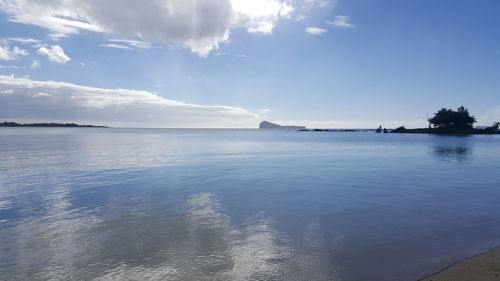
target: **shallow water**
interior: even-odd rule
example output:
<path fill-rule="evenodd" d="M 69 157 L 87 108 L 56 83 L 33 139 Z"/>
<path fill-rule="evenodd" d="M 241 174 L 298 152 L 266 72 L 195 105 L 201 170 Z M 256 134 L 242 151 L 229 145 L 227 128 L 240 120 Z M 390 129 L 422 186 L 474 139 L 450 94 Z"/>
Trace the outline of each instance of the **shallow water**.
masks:
<path fill-rule="evenodd" d="M 364 280 L 368 281 L 415 280 L 434 272 L 453 262 L 500 244 L 500 136 L 451 136 L 376 134 L 372 132 L 302 132 L 247 130 L 191 130 L 64 128 L 0 128 L 0 280 L 221 280 Z"/>

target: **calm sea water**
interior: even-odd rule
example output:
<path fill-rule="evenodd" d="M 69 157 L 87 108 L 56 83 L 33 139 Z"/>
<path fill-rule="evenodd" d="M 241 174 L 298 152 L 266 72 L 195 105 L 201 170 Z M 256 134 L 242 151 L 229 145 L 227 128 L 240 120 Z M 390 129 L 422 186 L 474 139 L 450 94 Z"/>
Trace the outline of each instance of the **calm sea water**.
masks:
<path fill-rule="evenodd" d="M 196 130 L 53 128 L 1 128 L 0 133 L 0 280 L 192 280 L 364 280 L 369 281 L 416 280 L 434 272 L 453 262 L 500 244 L 500 136 L 451 136 L 376 134 L 372 132 L 335 133 L 244 130 Z"/>

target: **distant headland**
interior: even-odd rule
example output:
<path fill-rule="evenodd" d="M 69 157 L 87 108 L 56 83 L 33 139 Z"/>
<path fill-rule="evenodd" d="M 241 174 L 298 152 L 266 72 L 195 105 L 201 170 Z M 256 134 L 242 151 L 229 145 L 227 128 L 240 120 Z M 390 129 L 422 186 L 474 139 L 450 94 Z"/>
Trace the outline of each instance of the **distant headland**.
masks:
<path fill-rule="evenodd" d="M 259 129 L 274 129 L 293 130 L 306 130 L 306 127 L 304 126 L 283 126 L 273 123 L 266 121 L 264 121 L 259 124 Z"/>
<path fill-rule="evenodd" d="M 310 132 L 354 132 L 367 131 L 371 131 L 373 130 L 362 129 L 364 130 L 358 129 L 308 129 L 304 126 L 283 126 L 273 123 L 266 121 L 264 121 L 259 124 L 259 129 L 279 129 L 290 130 Z"/>
<path fill-rule="evenodd" d="M 83 125 L 72 123 L 40 123 L 22 124 L 14 122 L 2 122 L 4 123 L 0 123 L 0 127 L 75 127 L 96 128 L 109 128 L 106 126 L 84 125 Z"/>

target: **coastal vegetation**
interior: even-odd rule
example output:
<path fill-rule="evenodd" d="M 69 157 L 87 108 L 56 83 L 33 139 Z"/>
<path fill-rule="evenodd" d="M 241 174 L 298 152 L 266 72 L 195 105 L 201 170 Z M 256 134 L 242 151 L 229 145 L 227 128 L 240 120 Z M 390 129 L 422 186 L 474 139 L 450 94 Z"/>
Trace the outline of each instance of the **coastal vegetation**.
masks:
<path fill-rule="evenodd" d="M 462 106 L 455 110 L 444 108 L 442 108 L 435 113 L 434 116 L 428 119 L 429 127 L 427 128 L 407 129 L 403 126 L 391 131 L 391 133 L 417 133 L 440 134 L 500 134 L 499 128 L 500 124 L 499 122 L 495 122 L 492 126 L 484 128 L 473 128 L 474 124 L 478 122 L 475 117 L 469 113 L 468 109 Z"/>
<path fill-rule="evenodd" d="M 435 128 L 442 129 L 473 129 L 473 124 L 477 122 L 475 117 L 470 115 L 468 110 L 463 105 L 455 111 L 451 109 L 442 108 L 436 113 L 435 113 L 434 117 L 428 119 L 429 123 Z"/>

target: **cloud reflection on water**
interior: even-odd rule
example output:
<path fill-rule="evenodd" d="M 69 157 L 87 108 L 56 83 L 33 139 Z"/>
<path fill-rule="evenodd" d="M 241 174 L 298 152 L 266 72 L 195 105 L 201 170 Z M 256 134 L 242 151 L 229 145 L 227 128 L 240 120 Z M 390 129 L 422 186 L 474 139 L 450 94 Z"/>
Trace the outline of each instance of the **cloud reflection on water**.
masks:
<path fill-rule="evenodd" d="M 29 198 L 33 200 L 40 200 L 41 205 L 37 209 L 25 208 L 20 211 L 24 218 L 11 227 L 0 228 L 0 243 L 5 251 L 0 260 L 5 269 L 15 268 L 14 273 L 12 270 L 4 272 L 0 269 L 0 275 L 9 280 L 69 280 L 77 278 L 75 274 L 79 269 L 79 257 L 86 255 L 87 250 L 97 246 L 93 237 L 85 235 L 100 221 L 96 216 L 85 211 L 73 209 L 68 196 L 70 190 L 67 185 L 53 182 L 53 188 L 49 190 L 38 198 Z M 28 197 L 23 194 L 16 198 L 16 204 L 24 204 Z"/>
<path fill-rule="evenodd" d="M 5 265 L 18 275 L 6 276 L 11 280 L 61 280 L 210 280 L 233 281 L 255 280 L 335 280 L 325 255 L 320 254 L 322 242 L 318 233 L 318 222 L 313 222 L 305 231 L 303 245 L 293 249 L 287 236 L 274 228 L 271 219 L 260 213 L 250 217 L 241 225 L 231 224 L 231 218 L 222 212 L 223 208 L 212 193 L 204 193 L 193 195 L 176 210 L 172 209 L 161 218 L 154 219 L 156 214 L 147 213 L 133 216 L 109 213 L 83 212 L 72 205 L 67 186 L 57 186 L 43 198 L 44 204 L 51 207 L 37 216 L 30 216 L 13 227 L 2 230 L 2 237 L 16 237 L 9 248 L 10 263 L 4 260 Z"/>

